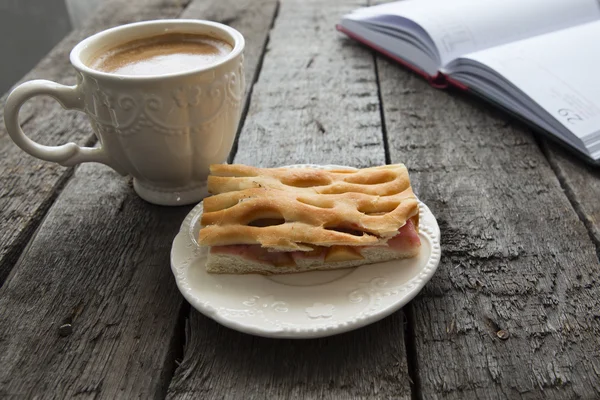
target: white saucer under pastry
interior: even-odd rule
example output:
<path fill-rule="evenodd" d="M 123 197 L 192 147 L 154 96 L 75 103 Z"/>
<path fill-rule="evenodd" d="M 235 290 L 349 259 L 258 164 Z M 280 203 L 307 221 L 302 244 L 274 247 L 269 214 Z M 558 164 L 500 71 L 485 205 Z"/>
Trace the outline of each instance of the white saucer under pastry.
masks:
<path fill-rule="evenodd" d="M 251 274 L 245 275 L 208 274 L 205 267 L 207 248 L 198 244 L 197 240 L 203 207 L 201 202 L 189 213 L 173 243 L 171 254 L 171 266 L 179 289 L 189 303 L 201 313 L 230 328 L 243 332 L 260 336 L 279 338 L 312 338 L 328 336 L 356 329 L 384 318 L 405 305 L 419 292 L 435 273 L 440 260 L 440 232 L 436 219 L 424 203 L 419 202 L 420 215 L 419 230 L 422 246 L 419 256 L 411 259 L 397 260 L 347 269 L 267 276 Z M 323 168 L 349 168 L 337 166 L 302 165 L 302 167 Z"/>

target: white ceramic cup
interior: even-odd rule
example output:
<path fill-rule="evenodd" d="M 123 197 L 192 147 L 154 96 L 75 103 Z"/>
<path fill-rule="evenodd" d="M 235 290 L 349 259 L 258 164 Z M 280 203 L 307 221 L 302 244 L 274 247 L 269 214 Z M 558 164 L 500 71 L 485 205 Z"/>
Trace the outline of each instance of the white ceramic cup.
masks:
<path fill-rule="evenodd" d="M 77 73 L 77 85 L 65 86 L 50 81 L 38 80 L 26 82 L 14 89 L 7 99 L 4 115 L 7 130 L 14 142 L 27 153 L 40 159 L 70 166 L 84 162 L 98 162 L 108 165 L 121 174 L 133 176 L 135 190 L 144 200 L 161 205 L 181 205 L 197 202 L 207 195 L 206 184 L 210 164 L 225 162 L 232 146 L 239 123 L 245 86 L 243 67 L 244 38 L 239 32 L 230 27 L 214 22 L 195 20 L 160 20 L 135 23 L 112 28 L 89 37 L 75 46 L 70 55 L 70 60 Z M 201 34 L 227 41 L 233 48 L 230 54 L 210 66 L 200 66 L 195 70 L 172 74 L 145 76 L 129 76 L 97 71 L 88 66 L 92 58 L 117 45 L 168 32 Z M 35 95 L 48 95 L 56 99 L 64 108 L 80 110 L 87 114 L 101 146 L 95 148 L 81 147 L 73 143 L 57 146 L 45 146 L 31 140 L 23 132 L 18 121 L 19 111 L 24 102 Z"/>

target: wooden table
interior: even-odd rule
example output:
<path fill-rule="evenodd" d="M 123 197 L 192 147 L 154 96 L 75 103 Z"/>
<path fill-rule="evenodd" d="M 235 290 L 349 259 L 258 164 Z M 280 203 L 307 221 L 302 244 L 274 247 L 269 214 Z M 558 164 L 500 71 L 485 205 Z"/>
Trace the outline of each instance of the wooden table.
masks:
<path fill-rule="evenodd" d="M 108 27 L 139 20 L 182 17 L 216 20 L 233 26 L 245 34 L 248 90 L 242 128 L 232 155 L 233 162 L 264 166 L 311 162 L 366 166 L 402 161 L 409 167 L 416 192 L 436 214 L 442 230 L 443 257 L 437 274 L 408 306 L 376 324 L 349 333 L 317 340 L 271 340 L 242 334 L 222 327 L 189 307 L 178 292 L 168 264 L 171 242 L 190 207 L 167 208 L 149 205 L 133 194 L 130 180 L 101 165 L 89 164 L 69 169 L 31 158 L 12 144 L 0 123 L 0 398 L 38 398 L 301 399 L 600 399 L 600 174 L 536 136 L 518 122 L 472 98 L 431 88 L 425 81 L 335 32 L 334 27 L 341 15 L 365 4 L 355 0 L 257 0 L 112 0 L 104 4 L 84 29 L 72 32 L 23 79 L 45 78 L 72 85 L 76 78 L 68 63 L 68 52 L 82 38 Z M 96 140 L 83 114 L 64 111 L 51 99 L 37 98 L 24 107 L 24 128 L 35 140 L 55 144 L 71 140 L 92 146 Z"/>

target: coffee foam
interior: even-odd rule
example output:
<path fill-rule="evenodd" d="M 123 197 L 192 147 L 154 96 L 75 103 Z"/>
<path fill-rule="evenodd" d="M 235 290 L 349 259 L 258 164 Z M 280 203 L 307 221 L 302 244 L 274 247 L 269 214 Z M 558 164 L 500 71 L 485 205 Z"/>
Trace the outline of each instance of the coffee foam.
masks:
<path fill-rule="evenodd" d="M 204 35 L 169 33 L 128 42 L 105 51 L 93 58 L 89 65 L 92 68 L 100 71 L 117 74 L 135 76 L 162 75 L 188 71 L 207 66 L 213 64 L 227 56 L 232 50 L 232 46 L 225 41 Z"/>

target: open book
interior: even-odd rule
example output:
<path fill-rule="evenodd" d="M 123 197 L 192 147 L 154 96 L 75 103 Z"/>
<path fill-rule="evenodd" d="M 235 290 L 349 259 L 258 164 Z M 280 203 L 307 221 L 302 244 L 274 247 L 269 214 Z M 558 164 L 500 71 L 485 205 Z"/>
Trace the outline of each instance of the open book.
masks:
<path fill-rule="evenodd" d="M 583 154 L 589 160 L 596 163 L 600 162 L 600 0 L 406 0 L 356 10 L 343 18 L 338 26 L 339 30 L 396 60 L 424 76 L 436 87 L 444 87 L 449 84 L 475 93 L 520 117 L 543 132 L 549 133 Z"/>

